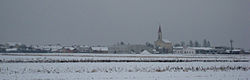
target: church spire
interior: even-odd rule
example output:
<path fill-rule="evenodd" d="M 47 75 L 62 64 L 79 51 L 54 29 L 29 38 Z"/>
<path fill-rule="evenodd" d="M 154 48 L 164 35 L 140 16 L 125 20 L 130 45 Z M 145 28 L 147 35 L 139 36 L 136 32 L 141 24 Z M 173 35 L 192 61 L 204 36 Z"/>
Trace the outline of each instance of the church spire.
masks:
<path fill-rule="evenodd" d="M 161 29 L 161 25 L 159 25 L 158 36 L 158 40 L 162 40 L 162 34 Z"/>
<path fill-rule="evenodd" d="M 159 25 L 159 28 L 158 33 L 161 32 L 161 25 Z"/>

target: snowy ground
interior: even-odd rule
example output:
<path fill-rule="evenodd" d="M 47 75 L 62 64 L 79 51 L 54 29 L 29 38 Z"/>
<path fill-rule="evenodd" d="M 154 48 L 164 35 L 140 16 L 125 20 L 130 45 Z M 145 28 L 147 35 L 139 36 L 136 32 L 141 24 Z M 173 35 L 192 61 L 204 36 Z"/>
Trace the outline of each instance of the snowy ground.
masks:
<path fill-rule="evenodd" d="M 16 63 L 12 63 L 0 62 L 0 80 L 62 80 L 246 80 L 250 79 L 250 62 L 79 62 L 71 63 L 73 62 L 63 63 L 38 63 L 40 62 L 32 63 L 21 63 L 23 62 Z M 4 55 L 0 54 L 0 61 L 17 60 L 25 61 L 30 60 L 65 60 L 80 59 L 105 60 L 112 59 L 117 60 L 121 59 L 126 60 L 126 59 L 131 60 L 137 59 L 138 60 L 145 59 L 149 60 L 162 59 L 193 59 L 191 60 L 200 59 L 207 59 L 211 60 L 216 59 L 239 60 L 249 60 L 250 55 L 189 55 L 179 54 L 157 55 L 147 55 L 115 54 L 59 54 L 55 53 L 51 54 L 31 54 L 17 53 L 23 55 Z M 58 56 L 52 56 L 56 54 Z M 17 54 L 16 52 L 12 54 Z M 67 56 L 60 56 L 65 55 Z"/>

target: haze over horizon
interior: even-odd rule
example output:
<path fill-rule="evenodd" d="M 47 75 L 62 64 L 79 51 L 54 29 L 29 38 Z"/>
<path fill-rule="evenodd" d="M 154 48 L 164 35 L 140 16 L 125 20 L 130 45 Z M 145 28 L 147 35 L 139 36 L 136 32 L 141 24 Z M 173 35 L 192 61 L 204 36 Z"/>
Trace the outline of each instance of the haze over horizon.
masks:
<path fill-rule="evenodd" d="M 9 42 L 20 42 L 26 44 L 43 44 L 58 43 L 68 45 L 72 44 L 99 45 L 110 45 L 122 41 L 126 43 L 137 44 L 144 44 L 145 42 L 149 42 L 153 43 L 157 38 L 157 31 L 160 23 L 162 26 L 163 38 L 166 38 L 174 43 L 182 41 L 196 40 L 202 43 L 203 38 L 209 40 L 213 46 L 229 46 L 229 41 L 230 39 L 234 40 L 233 46 L 250 50 L 250 7 L 250 0 L 173 0 L 0 0 L 0 43 Z"/>

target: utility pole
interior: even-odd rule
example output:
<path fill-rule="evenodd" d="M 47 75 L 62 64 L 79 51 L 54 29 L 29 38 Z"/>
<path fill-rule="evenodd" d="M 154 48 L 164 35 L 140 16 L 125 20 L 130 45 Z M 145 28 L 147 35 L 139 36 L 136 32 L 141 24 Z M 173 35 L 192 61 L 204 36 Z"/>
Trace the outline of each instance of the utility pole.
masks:
<path fill-rule="evenodd" d="M 232 53 L 233 47 L 232 42 L 233 44 L 233 40 L 230 40 L 230 53 Z"/>

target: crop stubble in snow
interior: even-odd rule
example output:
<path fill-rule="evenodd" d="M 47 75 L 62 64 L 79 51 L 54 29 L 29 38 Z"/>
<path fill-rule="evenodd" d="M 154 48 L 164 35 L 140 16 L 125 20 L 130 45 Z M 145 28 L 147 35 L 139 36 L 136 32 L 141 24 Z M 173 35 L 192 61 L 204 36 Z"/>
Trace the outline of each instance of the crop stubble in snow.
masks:
<path fill-rule="evenodd" d="M 57 54 L 52 54 L 58 56 L 50 56 L 50 54 L 33 56 L 25 54 L 20 54 L 22 55 L 17 55 L 13 56 L 9 55 L 1 55 L 0 60 L 5 61 L 11 60 L 14 61 L 26 61 L 39 60 L 35 63 L 17 63 L 1 62 L 0 71 L 0 79 L 4 79 L 33 80 L 90 80 L 149 80 L 184 80 L 188 79 L 197 80 L 209 80 L 207 79 L 216 80 L 248 80 L 250 71 L 249 72 L 250 66 L 248 56 L 223 55 L 219 56 L 203 55 L 197 56 L 191 57 L 193 56 L 170 55 L 173 57 L 166 57 L 169 55 L 165 55 L 159 58 L 157 57 L 162 55 L 147 57 L 152 55 L 137 55 L 132 57 L 128 57 L 132 55 L 127 55 L 123 54 L 122 56 L 114 57 L 118 55 L 103 55 L 95 54 L 90 57 L 82 57 L 86 54 L 76 54 L 65 56 L 61 56 Z M 38 61 L 45 61 L 56 60 L 58 61 L 63 60 L 67 61 L 74 60 L 139 60 L 137 61 L 144 60 L 162 60 L 160 59 L 167 60 L 203 60 L 204 61 L 189 62 L 107 62 L 79 62 L 71 63 L 73 62 L 59 63 L 58 62 L 52 63 L 47 63 L 45 62 L 41 63 Z M 203 62 L 206 60 L 227 60 L 229 61 L 213 62 Z M 247 61 L 243 62 L 230 62 L 230 60 L 247 60 Z M 107 57 L 100 57 L 105 56 Z"/>

